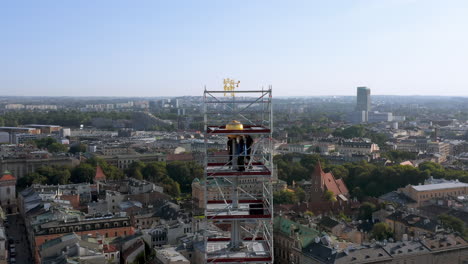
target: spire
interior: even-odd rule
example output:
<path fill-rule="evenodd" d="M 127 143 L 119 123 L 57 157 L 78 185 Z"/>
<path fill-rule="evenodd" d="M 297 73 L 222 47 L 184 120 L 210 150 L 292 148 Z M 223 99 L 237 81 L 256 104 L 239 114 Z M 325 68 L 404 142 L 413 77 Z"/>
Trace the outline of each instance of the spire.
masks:
<path fill-rule="evenodd" d="M 314 169 L 312 176 L 322 176 L 323 172 L 324 173 L 322 169 L 320 161 L 317 161 L 317 162 Z"/>

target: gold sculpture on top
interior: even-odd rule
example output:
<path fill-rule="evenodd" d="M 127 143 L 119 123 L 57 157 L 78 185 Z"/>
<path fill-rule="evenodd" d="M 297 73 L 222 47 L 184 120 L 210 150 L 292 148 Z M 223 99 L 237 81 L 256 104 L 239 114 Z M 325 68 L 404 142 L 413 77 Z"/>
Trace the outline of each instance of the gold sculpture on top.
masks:
<path fill-rule="evenodd" d="M 239 86 L 240 81 L 236 81 L 232 79 L 227 78 L 225 79 L 224 80 L 224 91 L 227 92 L 231 92 L 231 96 L 233 97 L 236 95 L 232 92 L 236 87 L 240 87 Z M 224 93 L 224 96 L 227 96 L 226 93 Z"/>
<path fill-rule="evenodd" d="M 239 131 L 244 129 L 243 124 L 240 122 L 236 120 L 233 120 L 226 124 L 226 130 L 239 130 Z M 234 139 L 237 138 L 238 135 L 228 135 L 228 138 Z"/>
<path fill-rule="evenodd" d="M 243 129 L 243 124 L 240 122 L 236 120 L 234 120 L 230 122 L 226 125 L 226 129 L 229 130 L 243 130 L 244 128 Z"/>

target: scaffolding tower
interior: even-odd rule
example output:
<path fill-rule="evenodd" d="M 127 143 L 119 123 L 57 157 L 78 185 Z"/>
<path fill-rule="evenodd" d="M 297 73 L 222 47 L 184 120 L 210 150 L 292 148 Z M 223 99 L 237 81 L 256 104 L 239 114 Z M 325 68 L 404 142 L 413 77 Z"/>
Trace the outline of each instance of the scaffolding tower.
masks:
<path fill-rule="evenodd" d="M 226 90 L 226 84 L 224 90 L 204 90 L 204 129 L 205 151 L 203 189 L 204 187 L 204 217 L 207 230 L 204 237 L 206 263 L 273 263 L 273 201 L 272 186 L 273 164 L 273 148 L 272 135 L 273 125 L 272 102 L 272 92 L 271 85 L 268 89 L 250 90 L 234 90 L 232 86 Z M 210 151 L 207 147 L 210 140 L 224 140 L 228 150 L 221 152 Z M 210 232 L 210 229 L 223 230 L 225 232 Z M 251 144 L 245 144 L 249 139 Z"/>

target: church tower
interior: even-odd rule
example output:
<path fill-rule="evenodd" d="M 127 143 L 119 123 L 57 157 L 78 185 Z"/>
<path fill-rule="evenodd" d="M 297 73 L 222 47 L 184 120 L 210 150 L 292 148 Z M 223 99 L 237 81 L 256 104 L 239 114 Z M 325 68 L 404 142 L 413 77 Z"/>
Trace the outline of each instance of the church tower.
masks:
<path fill-rule="evenodd" d="M 315 166 L 315 167 L 310 179 L 311 183 L 310 196 L 310 202 L 319 201 L 323 199 L 323 195 L 325 191 L 325 189 L 324 176 L 323 178 L 324 173 L 322 169 L 320 161 L 319 160 Z"/>

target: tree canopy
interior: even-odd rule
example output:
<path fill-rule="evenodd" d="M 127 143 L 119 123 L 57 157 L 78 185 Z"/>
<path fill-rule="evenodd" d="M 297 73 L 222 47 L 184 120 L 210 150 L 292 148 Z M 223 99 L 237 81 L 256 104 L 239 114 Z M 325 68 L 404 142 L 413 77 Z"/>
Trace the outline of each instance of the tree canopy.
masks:
<path fill-rule="evenodd" d="M 456 217 L 450 215 L 444 214 L 442 214 L 437 217 L 445 228 L 450 228 L 455 231 L 460 233 L 461 234 L 465 233 L 465 223 L 460 219 Z"/>
<path fill-rule="evenodd" d="M 410 160 L 415 160 L 417 157 L 417 153 L 398 150 L 390 150 L 392 151 L 383 152 L 381 156 L 386 158 L 392 161 L 399 163 L 403 161 Z"/>
<path fill-rule="evenodd" d="M 98 164 L 102 168 L 108 179 L 119 179 L 123 178 L 123 172 L 116 167 L 109 164 L 101 159 L 92 158 L 75 167 L 65 166 L 42 166 L 35 170 L 35 172 L 27 174 L 23 177 L 18 179 L 17 185 L 19 190 L 23 189 L 33 184 L 48 184 L 53 185 L 75 183 L 92 182 L 96 172 L 96 167 Z"/>
<path fill-rule="evenodd" d="M 279 191 L 274 193 L 273 195 L 273 199 L 275 204 L 293 204 L 298 202 L 298 199 L 294 192 L 289 190 L 282 190 L 284 191 Z"/>
<path fill-rule="evenodd" d="M 382 240 L 387 239 L 393 236 L 392 230 L 391 229 L 388 225 L 388 224 L 384 222 L 379 222 L 381 223 L 376 223 L 373 227 L 371 233 L 371 237 L 377 240 Z"/>
<path fill-rule="evenodd" d="M 80 152 L 83 153 L 87 151 L 87 146 L 86 144 L 78 143 L 80 144 L 75 144 L 70 147 L 69 152 L 73 154 L 80 153 Z"/>
<path fill-rule="evenodd" d="M 158 162 L 144 163 L 139 161 L 137 162 L 133 162 L 126 171 L 127 175 L 138 179 L 144 179 L 157 184 L 162 185 L 166 192 L 172 196 L 177 197 L 182 193 L 187 193 L 191 192 L 191 184 L 194 178 L 203 178 L 203 168 L 198 164 L 194 162 L 185 162 L 179 161 L 168 163 Z"/>
<path fill-rule="evenodd" d="M 309 180 L 317 162 L 320 161 L 325 172 L 331 171 L 337 179 L 342 178 L 350 191 L 352 197 L 356 197 L 360 200 L 366 196 L 377 197 L 381 195 L 405 186 L 409 184 L 416 185 L 423 182 L 431 176 L 435 178 L 456 179 L 463 182 L 468 182 L 468 171 L 445 168 L 439 164 L 431 162 L 424 162 L 420 164 L 418 168 L 410 166 L 406 166 L 397 164 L 388 166 L 370 163 L 364 161 L 355 163 L 347 163 L 343 165 L 330 165 L 317 154 L 308 154 L 290 153 L 292 154 L 277 155 L 273 158 L 277 168 L 278 178 L 283 180 L 291 185 L 295 181 L 296 183 L 302 180 Z M 389 155 L 399 155 L 402 157 L 408 154 L 396 152 Z"/>
<path fill-rule="evenodd" d="M 376 206 L 372 203 L 368 202 L 363 202 L 359 208 L 359 216 L 358 214 L 359 219 L 364 220 L 370 220 L 372 217 L 372 213 L 376 210 Z"/>

